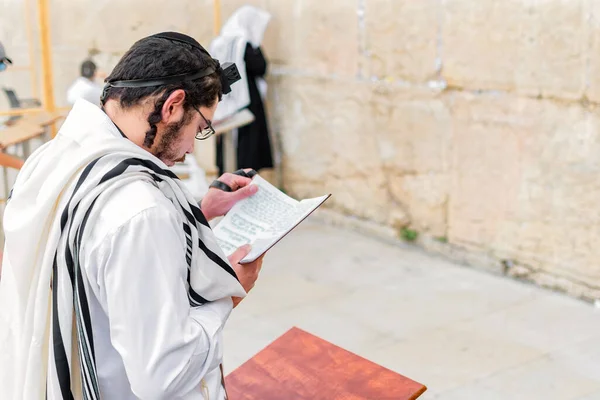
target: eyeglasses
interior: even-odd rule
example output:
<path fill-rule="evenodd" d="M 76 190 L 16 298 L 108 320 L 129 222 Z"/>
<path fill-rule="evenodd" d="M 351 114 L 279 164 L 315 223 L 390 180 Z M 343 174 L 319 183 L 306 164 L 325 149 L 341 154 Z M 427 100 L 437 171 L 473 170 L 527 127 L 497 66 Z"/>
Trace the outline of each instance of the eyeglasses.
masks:
<path fill-rule="evenodd" d="M 195 139 L 200 140 L 204 140 L 209 138 L 210 137 L 215 134 L 215 131 L 210 120 L 206 119 L 199 109 L 195 107 L 193 107 L 200 115 L 206 124 L 206 127 L 204 128 L 196 134 Z"/>

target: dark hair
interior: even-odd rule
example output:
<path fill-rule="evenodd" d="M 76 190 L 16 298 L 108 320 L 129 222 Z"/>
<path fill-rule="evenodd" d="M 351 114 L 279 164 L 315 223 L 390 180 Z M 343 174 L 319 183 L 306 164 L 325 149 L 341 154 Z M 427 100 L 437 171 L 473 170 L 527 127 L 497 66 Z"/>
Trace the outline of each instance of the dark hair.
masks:
<path fill-rule="evenodd" d="M 96 66 L 94 62 L 90 60 L 85 60 L 81 65 L 81 76 L 90 79 L 93 77 L 96 71 Z"/>
<path fill-rule="evenodd" d="M 188 44 L 163 38 L 149 37 L 140 40 L 133 45 L 119 61 L 105 82 L 126 80 L 160 78 L 166 76 L 190 73 L 199 70 L 212 66 L 218 71 L 217 61 L 213 59 L 207 54 Z M 110 99 L 118 100 L 121 107 L 125 109 L 139 104 L 146 98 L 160 94 L 154 104 L 154 109 L 147 118 L 150 128 L 146 133 L 144 143 L 145 147 L 152 147 L 157 131 L 156 124 L 162 120 L 162 107 L 173 91 L 181 89 L 186 92 L 184 107 L 186 114 L 194 107 L 211 107 L 216 100 L 220 100 L 222 95 L 222 88 L 218 72 L 211 74 L 193 81 L 184 81 L 161 86 L 133 88 L 110 87 L 104 98 L 104 102 Z"/>

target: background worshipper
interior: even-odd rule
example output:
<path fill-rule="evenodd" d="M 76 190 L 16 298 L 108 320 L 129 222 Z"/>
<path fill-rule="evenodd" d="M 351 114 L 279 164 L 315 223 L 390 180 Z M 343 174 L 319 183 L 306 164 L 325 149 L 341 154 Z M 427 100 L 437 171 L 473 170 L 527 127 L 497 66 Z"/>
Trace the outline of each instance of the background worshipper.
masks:
<path fill-rule="evenodd" d="M 255 118 L 253 122 L 237 129 L 237 168 L 251 168 L 258 171 L 264 168 L 273 168 L 272 149 L 263 100 L 266 92 L 266 83 L 264 78 L 267 68 L 267 62 L 260 47 L 264 34 L 271 17 L 269 13 L 253 6 L 246 5 L 236 10 L 223 26 L 219 36 L 211 44 L 211 53 L 216 57 L 225 61 L 235 62 L 239 67 L 243 81 L 233 88 L 232 93 L 226 96 L 217 109 L 216 120 L 232 115 L 236 111 L 247 107 L 251 111 Z M 216 142 L 216 161 L 220 174 L 224 169 L 222 136 L 218 135 Z"/>
<path fill-rule="evenodd" d="M 97 77 L 97 67 L 95 63 L 88 59 L 83 62 L 80 67 L 80 76 L 70 86 L 67 91 L 67 100 L 70 105 L 74 105 L 78 99 L 84 99 L 95 105 L 100 105 L 100 98 L 102 94 L 103 87 L 96 82 Z"/>
<path fill-rule="evenodd" d="M 4 216 L 6 237 L 3 278 L 0 282 L 0 400 L 79 399 L 84 391 L 88 399 L 226 399 L 221 365 L 223 354 L 223 328 L 232 310 L 253 287 L 262 264 L 262 258 L 250 264 L 237 263 L 251 250 L 245 246 L 226 259 L 207 221 L 224 214 L 238 201 L 257 192 L 250 178 L 227 173 L 218 179 L 234 191 L 227 192 L 211 188 L 201 202 L 201 210 L 183 184 L 167 168 L 193 151 L 195 139 L 205 139 L 215 132 L 210 123 L 228 80 L 218 62 L 195 40 L 183 34 L 168 32 L 141 39 L 126 52 L 107 79 L 101 109 L 83 100 L 77 101 L 56 137 L 29 157 L 15 184 Z M 118 87 L 132 80 L 145 81 L 144 87 Z"/>

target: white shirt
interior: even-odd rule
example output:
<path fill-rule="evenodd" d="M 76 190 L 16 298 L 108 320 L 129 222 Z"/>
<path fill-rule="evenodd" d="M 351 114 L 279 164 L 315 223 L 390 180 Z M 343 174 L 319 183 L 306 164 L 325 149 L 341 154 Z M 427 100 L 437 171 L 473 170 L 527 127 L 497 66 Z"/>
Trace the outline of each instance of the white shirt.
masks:
<path fill-rule="evenodd" d="M 181 217 L 173 205 L 152 183 L 139 181 L 122 187 L 110 197 L 99 212 L 98 219 L 82 249 L 82 266 L 89 284 L 88 292 L 101 397 L 105 399 L 205 399 L 218 400 L 224 399 L 219 366 L 222 360 L 222 331 L 233 305 L 230 297 L 196 308 L 190 307 L 187 295 L 187 266 L 185 258 L 186 246 Z"/>
<path fill-rule="evenodd" d="M 67 92 L 67 100 L 69 104 L 73 105 L 79 99 L 84 99 L 91 103 L 100 106 L 100 98 L 102 94 L 103 87 L 91 80 L 83 77 L 78 77 L 69 88 Z"/>

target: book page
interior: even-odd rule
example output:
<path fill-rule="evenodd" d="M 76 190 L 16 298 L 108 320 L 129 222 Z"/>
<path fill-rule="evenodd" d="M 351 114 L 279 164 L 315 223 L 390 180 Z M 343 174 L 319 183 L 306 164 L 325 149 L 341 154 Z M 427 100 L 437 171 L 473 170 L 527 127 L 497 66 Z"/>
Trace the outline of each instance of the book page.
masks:
<path fill-rule="evenodd" d="M 253 261 L 269 249 L 296 226 L 313 211 L 323 203 L 329 196 L 324 196 L 317 198 L 304 200 L 298 204 L 296 213 L 281 221 L 266 231 L 258 235 L 258 236 L 252 243 L 252 251 L 240 262 L 244 263 Z"/>
<path fill-rule="evenodd" d="M 284 221 L 297 214 L 297 207 L 299 202 L 286 195 L 257 175 L 253 179 L 252 184 L 259 186 L 258 192 L 252 196 L 237 203 L 215 228 L 214 232 L 226 255 L 229 255 L 242 245 L 254 242 L 259 236 L 267 232 L 267 236 L 271 236 L 275 225 Z"/>
<path fill-rule="evenodd" d="M 249 242 L 252 246 L 252 250 L 242 261 L 246 262 L 254 260 L 290 231 L 305 217 L 326 200 L 330 196 L 324 196 L 317 198 L 298 201 L 288 196 L 257 175 L 253 179 L 252 184 L 259 186 L 258 192 L 252 196 L 237 203 L 213 230 L 221 247 L 227 256 L 231 255 L 237 248 Z"/>

